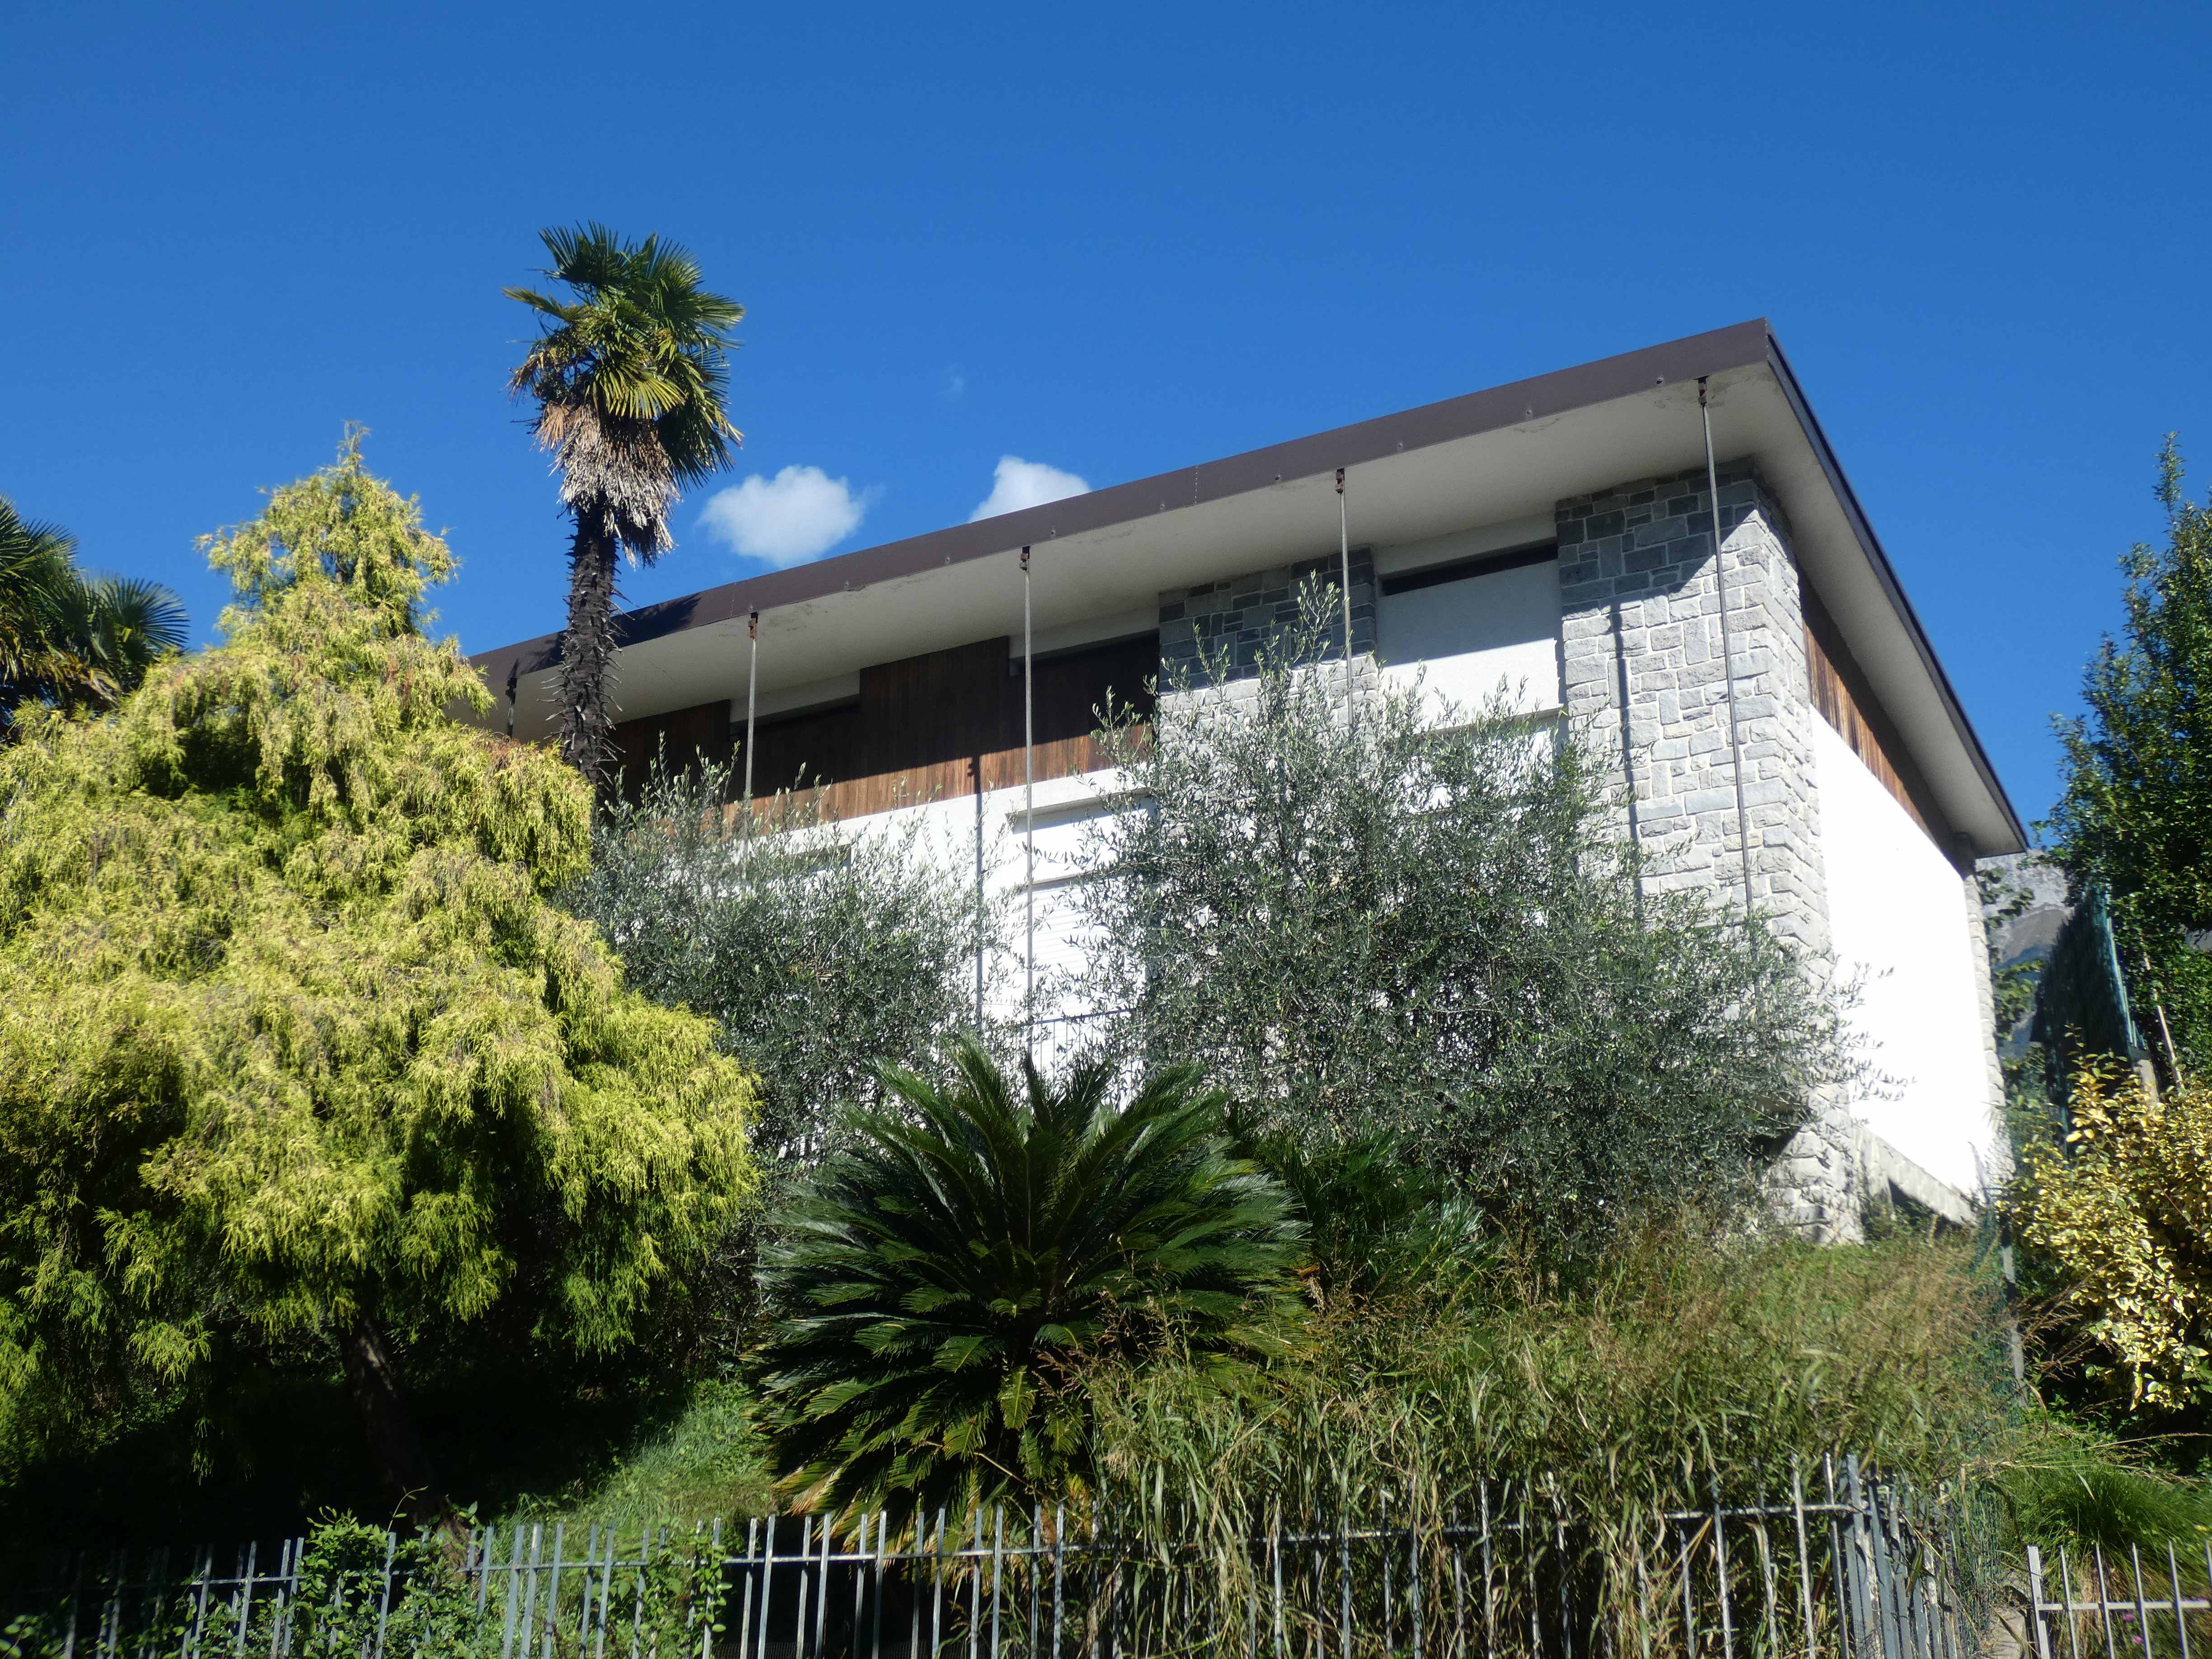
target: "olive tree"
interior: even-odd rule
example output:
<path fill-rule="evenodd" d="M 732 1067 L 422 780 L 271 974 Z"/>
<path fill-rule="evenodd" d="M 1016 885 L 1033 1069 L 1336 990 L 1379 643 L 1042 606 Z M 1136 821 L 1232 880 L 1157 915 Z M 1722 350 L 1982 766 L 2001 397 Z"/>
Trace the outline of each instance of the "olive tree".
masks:
<path fill-rule="evenodd" d="M 1109 734 L 1126 785 L 1146 803 L 1096 832 L 1080 899 L 1099 948 L 1089 994 L 1097 1007 L 1123 1010 L 1110 1039 L 1133 1057 L 1199 1061 L 1262 1130 L 1327 1146 L 1389 1133 L 1498 1222 L 1561 1241 L 1589 1241 L 1656 1206 L 1730 1205 L 1751 1194 L 1764 1157 L 1807 1120 L 1813 1091 L 1844 1068 L 1836 1007 L 1791 948 L 1756 916 L 1746 921 L 1695 896 L 1639 890 L 1633 851 L 1610 829 L 1594 767 L 1556 720 L 1444 708 L 1425 687 L 1368 677 L 1347 719 L 1344 668 L 1321 661 L 1334 592 L 1308 586 L 1301 613 L 1245 670 L 1206 653 L 1195 672 L 1170 676 L 1147 726 L 1125 719 Z"/>

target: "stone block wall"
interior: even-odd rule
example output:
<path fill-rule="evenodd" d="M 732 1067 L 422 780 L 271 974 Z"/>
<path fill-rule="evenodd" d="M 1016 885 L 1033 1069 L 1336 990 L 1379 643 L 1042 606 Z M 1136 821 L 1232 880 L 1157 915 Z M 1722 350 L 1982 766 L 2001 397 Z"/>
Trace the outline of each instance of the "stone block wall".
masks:
<path fill-rule="evenodd" d="M 1212 583 L 1162 592 L 1159 599 L 1161 672 L 1164 688 L 1179 672 L 1188 672 L 1194 683 L 1203 684 L 1206 677 L 1200 665 L 1201 642 L 1209 655 L 1228 654 L 1231 681 L 1255 676 L 1261 644 L 1298 619 L 1298 589 L 1310 577 L 1334 586 L 1341 578 L 1341 556 L 1332 555 Z M 1371 659 L 1376 648 L 1376 584 L 1371 552 L 1356 548 L 1351 554 L 1352 623 L 1354 654 Z M 1328 611 L 1329 629 L 1322 645 L 1322 659 L 1341 659 L 1344 651 L 1341 599 L 1336 599 Z"/>
<path fill-rule="evenodd" d="M 1714 513 L 1705 469 L 1632 482 L 1558 503 L 1565 708 L 1576 735 L 1603 762 L 1619 826 L 1641 852 L 1647 891 L 1695 890 L 1733 908 L 1744 888 L 1729 700 L 1731 666 L 1749 848 L 1750 899 L 1802 952 L 1808 972 L 1824 982 L 1832 975 L 1813 755 L 1813 721 L 1799 579 L 1784 516 L 1750 466 L 1719 468 L 1721 556 L 1726 571 L 1729 665 L 1723 667 L 1719 586 L 1714 557 Z M 1816 1237 L 1852 1237 L 1858 1224 L 1850 1112 L 1839 1096 L 1819 1101 L 1815 1120 L 1783 1150 L 1771 1177 L 1777 1209 L 1784 1221 Z"/>

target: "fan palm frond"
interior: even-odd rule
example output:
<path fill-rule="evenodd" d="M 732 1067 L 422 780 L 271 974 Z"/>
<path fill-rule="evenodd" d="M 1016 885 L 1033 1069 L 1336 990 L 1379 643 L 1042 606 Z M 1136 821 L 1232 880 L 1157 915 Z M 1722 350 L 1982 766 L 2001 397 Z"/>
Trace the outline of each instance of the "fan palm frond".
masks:
<path fill-rule="evenodd" d="M 788 1492 L 834 1512 L 960 1506 L 1082 1475 L 1085 1434 L 1065 1369 L 1078 1356 L 1174 1339 L 1199 1348 L 1260 1340 L 1252 1316 L 1284 1291 L 1300 1234 L 1281 1188 L 1230 1150 L 1220 1096 L 1201 1089 L 1189 1067 L 1158 1072 L 1126 1103 L 1114 1098 L 1107 1067 L 1085 1067 L 1054 1085 L 1027 1063 L 1016 1086 L 972 1041 L 953 1052 L 953 1084 L 941 1088 L 905 1071 L 884 1072 L 896 1109 L 856 1115 L 852 1151 L 824 1165 L 785 1218 L 784 1243 L 769 1258 L 769 1292 L 780 1317 L 754 1360 L 775 1469 Z"/>
<path fill-rule="evenodd" d="M 568 286 L 567 298 L 518 285 L 502 291 L 533 313 L 542 329 L 509 377 L 509 395 L 536 401 L 533 436 L 562 474 L 561 499 L 575 522 L 557 720 L 563 754 L 598 783 L 606 781 L 614 752 L 607 682 L 615 648 L 616 563 L 621 550 L 648 565 L 672 544 L 667 520 L 682 486 L 702 481 L 724 466 L 742 437 L 726 412 L 728 359 L 743 305 L 703 289 L 701 269 L 685 249 L 653 235 L 632 245 L 600 223 L 541 231 L 551 264 L 544 274 Z"/>
<path fill-rule="evenodd" d="M 178 597 L 161 585 L 138 579 L 87 574 L 76 565 L 76 538 L 58 526 L 24 520 L 9 501 L 0 497 L 0 734 L 12 726 L 13 711 L 28 701 L 69 706 L 111 707 L 142 681 L 147 671 L 163 653 L 182 648 L 187 636 L 187 617 Z"/>

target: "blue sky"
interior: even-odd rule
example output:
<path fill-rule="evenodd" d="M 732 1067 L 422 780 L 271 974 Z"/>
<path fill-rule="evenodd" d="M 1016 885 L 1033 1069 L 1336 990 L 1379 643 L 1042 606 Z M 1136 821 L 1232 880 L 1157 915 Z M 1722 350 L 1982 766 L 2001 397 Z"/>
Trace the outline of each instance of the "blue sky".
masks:
<path fill-rule="evenodd" d="M 331 455 L 345 420 L 369 425 L 371 465 L 420 498 L 465 562 L 441 613 L 471 650 L 558 626 L 565 540 L 550 483 L 502 388 L 528 325 L 499 289 L 542 264 L 537 228 L 587 217 L 688 242 L 714 285 L 747 304 L 733 401 L 748 440 L 721 505 L 695 491 L 664 566 L 626 579 L 637 602 L 761 569 L 730 538 L 787 560 L 851 520 L 836 551 L 967 519 L 1010 454 L 1105 484 L 1761 314 L 1771 318 L 2024 816 L 2045 811 L 2055 787 L 2050 714 L 2074 707 L 2082 663 L 2118 615 L 2116 554 L 2158 532 L 2152 457 L 2173 428 L 2212 480 L 2212 178 L 2203 81 L 2212 7 L 1441 7 L 237 6 L 14 8 L 0 27 L 10 91 L 1 105 L 0 493 L 80 534 L 86 562 L 171 582 L 206 639 L 223 597 L 191 543 Z"/>

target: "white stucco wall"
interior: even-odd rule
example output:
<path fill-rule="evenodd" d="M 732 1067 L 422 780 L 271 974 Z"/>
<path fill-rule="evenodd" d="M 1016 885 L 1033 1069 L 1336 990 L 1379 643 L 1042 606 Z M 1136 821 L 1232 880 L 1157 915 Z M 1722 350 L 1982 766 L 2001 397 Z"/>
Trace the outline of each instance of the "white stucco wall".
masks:
<path fill-rule="evenodd" d="M 1482 711 L 1502 693 L 1517 714 L 1557 708 L 1561 703 L 1558 657 L 1560 612 L 1558 562 L 1547 562 L 1437 584 L 1379 599 L 1376 644 L 1389 680 L 1406 684 L 1419 677 L 1431 702 L 1452 703 L 1467 715 Z"/>
<path fill-rule="evenodd" d="M 1128 805 L 1119 773 L 1100 771 L 1042 781 L 1036 786 L 1034 922 L 1040 1058 L 1056 1058 L 1081 1046 L 1090 1022 L 1079 1017 L 1091 1012 L 1070 993 L 1087 959 L 1077 889 L 1087 868 L 1083 854 L 1095 828 Z M 1011 1024 L 1023 1018 L 1026 971 L 1024 793 L 1019 787 L 986 793 L 979 816 L 974 794 L 963 794 L 844 821 L 844 831 L 865 836 L 921 821 L 922 848 L 951 884 L 972 892 L 980 834 L 987 902 L 1001 908 L 1004 948 L 985 960 L 984 1002 L 991 1019 Z"/>
<path fill-rule="evenodd" d="M 1851 1018 L 1866 1043 L 1864 1057 L 1882 1079 L 1856 1090 L 1850 1108 L 1867 1127 L 1930 1175 L 1970 1197 L 1979 1193 L 1999 1144 L 1984 1049 L 1984 1036 L 1964 879 L 1828 722 L 1815 720 L 1814 750 L 1831 936 L 1839 977 L 1859 979 L 1860 998 Z"/>

